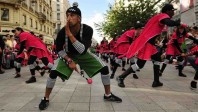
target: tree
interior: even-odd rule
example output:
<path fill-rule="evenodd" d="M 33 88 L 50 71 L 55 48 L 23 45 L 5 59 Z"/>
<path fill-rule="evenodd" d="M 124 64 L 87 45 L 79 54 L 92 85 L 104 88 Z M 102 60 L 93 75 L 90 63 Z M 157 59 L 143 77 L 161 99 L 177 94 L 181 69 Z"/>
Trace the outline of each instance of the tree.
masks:
<path fill-rule="evenodd" d="M 159 4 L 161 0 L 128 0 L 129 4 L 126 3 L 126 0 L 120 0 L 120 1 L 114 4 L 114 6 L 110 6 L 105 15 L 105 21 L 104 21 L 101 23 L 95 23 L 95 27 L 96 26 L 98 31 L 101 32 L 102 32 L 108 37 L 113 38 L 117 36 L 122 34 L 125 31 L 129 29 L 134 26 L 137 21 L 139 21 L 144 24 L 145 24 L 150 17 L 157 13 L 157 9 L 159 9 L 160 5 L 161 4 Z"/>

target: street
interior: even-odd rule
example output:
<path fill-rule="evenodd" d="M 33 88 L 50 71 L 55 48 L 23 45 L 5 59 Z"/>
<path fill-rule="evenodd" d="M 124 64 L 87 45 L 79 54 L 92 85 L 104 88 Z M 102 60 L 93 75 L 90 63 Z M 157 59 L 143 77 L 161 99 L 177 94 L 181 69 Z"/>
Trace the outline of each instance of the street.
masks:
<path fill-rule="evenodd" d="M 114 103 L 108 102 L 103 100 L 104 90 L 101 80 L 101 78 L 99 74 L 94 77 L 92 85 L 87 84 L 86 80 L 81 76 L 75 72 L 72 75 L 69 80 L 64 82 L 59 78 L 57 78 L 56 84 L 50 97 L 50 104 L 46 112 L 198 112 L 198 90 L 191 90 L 189 87 L 195 73 L 194 69 L 190 66 L 184 67 L 184 72 L 187 76 L 187 78 L 179 77 L 178 72 L 175 68 L 175 65 L 168 65 L 164 72 L 163 76 L 159 78 L 164 85 L 165 86 L 157 88 L 153 88 L 151 87 L 153 79 L 153 71 L 152 62 L 147 62 L 145 66 L 141 71 L 137 73 L 139 79 L 133 79 L 132 75 L 130 75 L 126 78 L 125 83 L 126 87 L 122 88 L 118 87 L 116 79 L 111 79 L 111 83 L 112 93 L 122 98 L 123 102 L 121 103 Z M 0 112 L 39 112 L 38 106 L 40 102 L 40 100 L 44 95 L 45 88 L 48 75 L 47 72 L 42 78 L 38 72 L 36 74 L 37 82 L 32 84 L 26 84 L 25 81 L 29 79 L 30 73 L 27 67 L 23 67 L 21 71 L 22 77 L 15 79 L 13 75 L 15 71 L 14 69 L 6 70 L 4 74 L 0 74 Z M 116 76 L 120 75 L 122 72 L 120 67 L 116 73 Z M 125 68 L 129 67 L 127 65 Z"/>

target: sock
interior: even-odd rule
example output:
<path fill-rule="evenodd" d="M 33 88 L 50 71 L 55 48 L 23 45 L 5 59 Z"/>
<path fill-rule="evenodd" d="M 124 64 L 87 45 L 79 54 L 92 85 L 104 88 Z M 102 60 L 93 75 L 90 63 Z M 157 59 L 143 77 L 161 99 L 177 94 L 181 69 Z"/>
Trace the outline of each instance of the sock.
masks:
<path fill-rule="evenodd" d="M 107 97 L 111 96 L 111 92 L 110 94 L 107 95 L 107 94 L 104 95 Z"/>

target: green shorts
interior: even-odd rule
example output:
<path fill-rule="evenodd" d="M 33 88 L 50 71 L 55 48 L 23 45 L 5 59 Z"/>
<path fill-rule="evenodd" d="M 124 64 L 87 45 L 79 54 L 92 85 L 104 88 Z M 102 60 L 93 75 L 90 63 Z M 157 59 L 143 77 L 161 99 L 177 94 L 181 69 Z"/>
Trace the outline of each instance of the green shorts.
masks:
<path fill-rule="evenodd" d="M 82 55 L 74 55 L 70 56 L 74 62 L 80 66 L 80 68 L 84 70 L 90 78 L 94 76 L 98 73 L 99 73 L 101 69 L 105 66 L 106 66 L 102 60 L 100 59 L 94 54 L 88 51 L 88 52 Z M 67 64 L 62 59 L 58 58 L 57 61 L 56 59 L 54 65 L 51 70 L 55 70 L 57 73 L 58 71 L 58 73 L 60 77 L 65 79 L 68 80 L 71 75 L 73 71 L 73 70 L 69 68 Z"/>

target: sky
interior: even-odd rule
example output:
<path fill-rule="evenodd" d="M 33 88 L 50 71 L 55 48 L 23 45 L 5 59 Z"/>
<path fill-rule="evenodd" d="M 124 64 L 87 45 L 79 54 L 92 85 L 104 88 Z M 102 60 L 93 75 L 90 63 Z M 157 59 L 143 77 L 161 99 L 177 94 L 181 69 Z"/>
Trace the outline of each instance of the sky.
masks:
<path fill-rule="evenodd" d="M 81 11 L 82 17 L 82 23 L 86 24 L 92 27 L 94 31 L 93 38 L 98 42 L 99 42 L 103 39 L 102 35 L 101 37 L 98 31 L 97 33 L 96 27 L 95 29 L 94 23 L 99 23 L 103 21 L 104 19 L 104 15 L 109 8 L 109 3 L 113 4 L 113 1 L 115 0 L 69 0 L 71 7 L 73 2 L 78 2 L 78 7 Z"/>

